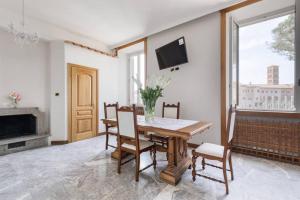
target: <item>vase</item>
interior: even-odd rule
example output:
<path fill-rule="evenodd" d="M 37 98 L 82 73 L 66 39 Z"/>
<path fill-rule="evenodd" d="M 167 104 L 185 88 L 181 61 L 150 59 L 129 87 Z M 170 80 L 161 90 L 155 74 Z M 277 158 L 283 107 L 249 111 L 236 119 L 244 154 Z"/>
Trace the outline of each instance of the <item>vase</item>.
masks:
<path fill-rule="evenodd" d="M 155 114 L 155 105 L 154 107 L 145 105 L 144 109 L 144 113 L 146 122 L 149 122 L 153 121 Z"/>
<path fill-rule="evenodd" d="M 13 100 L 11 104 L 12 108 L 17 108 L 17 104 L 18 104 L 16 100 Z"/>

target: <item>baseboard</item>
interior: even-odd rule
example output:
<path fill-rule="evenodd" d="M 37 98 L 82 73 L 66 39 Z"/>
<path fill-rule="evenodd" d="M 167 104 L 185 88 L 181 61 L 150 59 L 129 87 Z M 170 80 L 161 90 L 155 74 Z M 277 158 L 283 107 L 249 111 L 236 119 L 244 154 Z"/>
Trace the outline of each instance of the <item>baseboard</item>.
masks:
<path fill-rule="evenodd" d="M 70 142 L 66 140 L 60 140 L 58 141 L 51 141 L 51 145 L 62 145 L 67 144 Z M 100 136 L 105 135 L 105 132 L 99 132 L 101 133 L 97 133 L 96 136 Z"/>
<path fill-rule="evenodd" d="M 96 134 L 98 135 L 96 136 L 100 136 L 105 135 L 105 132 L 101 132 Z"/>
<path fill-rule="evenodd" d="M 51 141 L 51 145 L 61 145 L 68 144 L 68 141 L 60 140 L 62 141 Z"/>

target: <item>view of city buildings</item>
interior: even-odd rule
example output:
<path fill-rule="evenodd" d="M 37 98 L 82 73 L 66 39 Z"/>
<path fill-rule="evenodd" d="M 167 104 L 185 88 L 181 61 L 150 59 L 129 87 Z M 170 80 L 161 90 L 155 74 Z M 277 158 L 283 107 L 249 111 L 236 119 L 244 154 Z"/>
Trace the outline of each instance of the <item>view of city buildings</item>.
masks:
<path fill-rule="evenodd" d="M 266 110 L 290 111 L 295 110 L 294 101 L 294 84 L 279 84 L 279 66 L 275 65 L 267 67 L 267 75 L 266 80 L 267 84 L 239 84 L 239 108 L 245 109 Z"/>

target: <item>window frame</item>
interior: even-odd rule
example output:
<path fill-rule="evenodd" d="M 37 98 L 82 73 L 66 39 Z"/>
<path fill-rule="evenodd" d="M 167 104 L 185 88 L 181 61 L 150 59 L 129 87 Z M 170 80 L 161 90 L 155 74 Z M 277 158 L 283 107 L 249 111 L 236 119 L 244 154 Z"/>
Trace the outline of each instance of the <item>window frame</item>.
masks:
<path fill-rule="evenodd" d="M 231 52 L 229 59 L 229 101 L 232 106 L 233 104 L 239 105 L 239 42 L 240 44 L 239 37 L 239 32 L 240 26 L 238 22 L 231 16 L 230 19 L 230 26 L 229 33 L 230 31 L 229 44 L 229 52 Z M 236 75 L 235 73 L 236 79 L 236 92 L 235 90 L 236 98 L 235 97 L 236 101 L 234 104 L 233 100 L 234 99 L 233 94 L 233 68 L 232 70 L 233 62 L 233 53 L 234 43 L 233 38 L 234 40 L 233 33 L 234 33 L 233 30 L 235 24 L 237 28 L 236 32 L 237 36 L 236 41 L 236 65 Z"/>
<path fill-rule="evenodd" d="M 239 110 L 244 110 L 256 112 L 272 112 L 276 113 L 285 112 L 300 112 L 300 105 L 297 105 L 297 96 L 300 96 L 300 91 L 298 87 L 298 80 L 300 82 L 300 77 L 298 77 L 300 73 L 300 68 L 299 70 L 297 66 L 300 64 L 297 61 L 297 49 L 300 49 L 297 46 L 297 38 L 299 41 L 299 33 L 296 31 L 300 28 L 297 29 L 297 10 L 296 6 L 290 6 L 285 8 L 274 11 L 257 16 L 245 20 L 235 21 L 231 16 L 230 20 L 229 39 L 229 53 L 230 51 L 229 58 L 229 103 L 232 104 L 232 100 L 233 98 L 232 94 L 233 80 L 232 58 L 233 38 L 233 23 L 237 23 L 236 24 L 238 28 L 237 33 L 237 63 L 236 70 L 237 76 L 236 74 L 237 81 L 236 90 L 236 105 Z M 240 84 L 239 83 L 239 75 L 240 67 L 239 63 L 240 54 L 239 56 L 240 48 L 240 40 L 239 29 L 243 27 L 270 20 L 283 16 L 290 14 L 295 14 L 295 49 L 294 72 L 294 93 L 293 100 L 295 109 L 294 111 L 282 110 L 255 109 L 251 108 L 247 109 L 243 109 L 239 108 L 239 100 L 240 96 L 239 91 Z"/>
<path fill-rule="evenodd" d="M 141 104 L 142 106 L 142 102 L 133 102 L 130 100 L 134 99 L 133 88 L 132 74 L 132 70 L 133 66 L 131 66 L 131 62 L 130 61 L 131 57 L 137 56 L 137 62 L 139 67 L 140 63 L 140 56 L 143 55 L 144 55 L 144 85 L 145 87 L 146 77 L 146 59 L 144 50 L 138 50 L 140 51 L 133 52 L 129 54 L 128 55 L 128 75 L 129 73 L 128 86 L 129 84 L 128 95 L 129 99 L 128 100 L 129 104 L 135 104 L 140 106 Z M 141 73 L 138 66 L 138 74 L 140 74 Z M 138 100 L 140 95 L 138 93 Z"/>

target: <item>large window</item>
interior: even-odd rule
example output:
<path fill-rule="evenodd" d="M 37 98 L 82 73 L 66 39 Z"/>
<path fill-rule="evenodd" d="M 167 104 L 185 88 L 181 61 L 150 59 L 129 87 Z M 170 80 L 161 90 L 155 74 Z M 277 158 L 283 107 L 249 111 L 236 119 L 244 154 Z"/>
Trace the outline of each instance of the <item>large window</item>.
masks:
<path fill-rule="evenodd" d="M 130 99 L 130 104 L 133 104 L 142 105 L 142 101 L 140 96 L 139 89 L 140 87 L 144 88 L 145 84 L 145 59 L 144 52 L 139 52 L 137 53 L 131 54 L 129 57 L 129 61 L 130 81 L 130 95 L 129 93 Z"/>
<path fill-rule="evenodd" d="M 237 26 L 238 32 L 233 28 L 232 34 L 233 38 L 232 42 L 234 51 L 236 45 L 238 58 L 236 62 L 233 57 L 231 64 L 232 74 L 231 80 L 232 86 L 231 88 L 237 92 L 231 92 L 232 96 L 232 102 L 237 101 L 239 108 L 243 109 L 256 110 L 285 111 L 295 111 L 294 99 L 295 75 L 295 14 L 292 12 L 271 17 L 264 21 L 260 20 L 253 23 L 248 23 L 247 25 Z M 238 39 L 237 45 L 234 39 L 235 35 Z M 235 69 L 238 62 L 238 70 Z M 235 79 L 236 72 L 237 82 Z"/>

